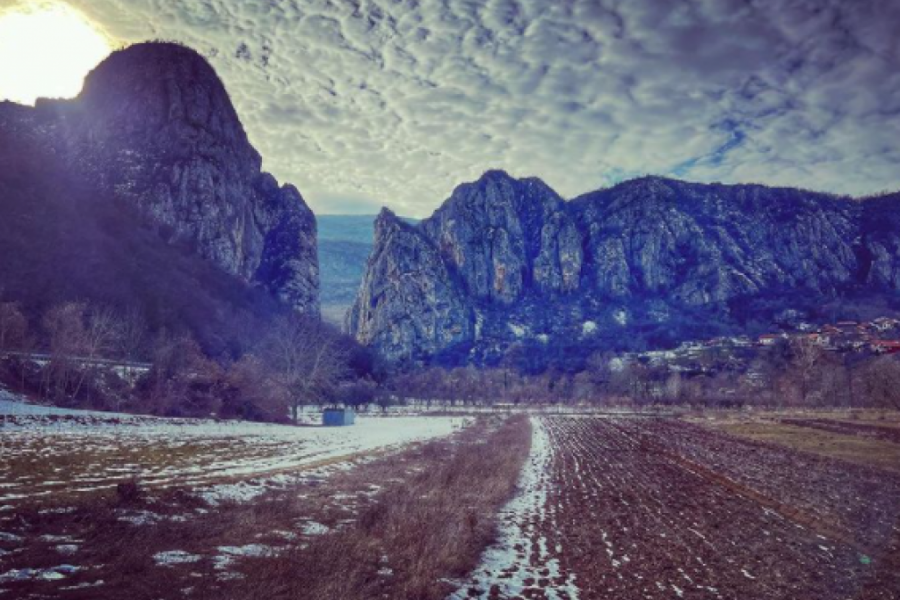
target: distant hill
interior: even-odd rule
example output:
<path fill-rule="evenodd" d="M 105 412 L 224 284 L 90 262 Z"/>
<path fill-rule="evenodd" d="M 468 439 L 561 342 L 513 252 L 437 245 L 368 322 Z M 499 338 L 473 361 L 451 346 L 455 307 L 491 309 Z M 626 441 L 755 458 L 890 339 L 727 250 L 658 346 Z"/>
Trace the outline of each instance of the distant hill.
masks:
<path fill-rule="evenodd" d="M 322 317 L 336 324 L 342 324 L 346 312 L 355 300 L 373 243 L 375 215 L 317 215 L 319 248 L 320 282 L 320 298 Z M 416 223 L 415 219 L 403 218 L 410 223 Z"/>

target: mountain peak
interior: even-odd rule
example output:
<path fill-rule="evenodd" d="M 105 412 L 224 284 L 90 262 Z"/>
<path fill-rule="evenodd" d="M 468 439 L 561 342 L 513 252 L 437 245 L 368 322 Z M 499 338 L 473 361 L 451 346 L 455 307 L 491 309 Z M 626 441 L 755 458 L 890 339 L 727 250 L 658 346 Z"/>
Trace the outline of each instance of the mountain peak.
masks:
<path fill-rule="evenodd" d="M 386 237 L 392 232 L 398 229 L 402 226 L 402 222 L 393 211 L 387 207 L 383 207 L 377 216 L 374 223 L 374 234 L 376 242 Z"/>
<path fill-rule="evenodd" d="M 510 180 L 515 181 L 517 180 L 504 170 L 500 169 L 489 169 L 482 174 L 477 181 L 497 181 Z"/>
<path fill-rule="evenodd" d="M 84 110 L 83 116 L 91 121 L 99 132 L 129 132 L 154 136 L 161 128 L 186 126 L 212 136 L 218 141 L 232 146 L 252 159 L 257 160 L 224 85 L 206 58 L 190 48 L 175 43 L 147 42 L 133 45 L 114 52 L 89 73 L 78 101 Z"/>
<path fill-rule="evenodd" d="M 41 138 L 41 143 L 60 150 L 66 169 L 85 182 L 97 183 L 99 196 L 132 205 L 164 241 L 186 245 L 225 271 L 255 285 L 260 285 L 297 310 L 316 310 L 318 281 L 314 216 L 294 186 L 280 186 L 272 175 L 261 171 L 261 156 L 251 145 L 224 86 L 210 63 L 199 52 L 175 43 L 148 42 L 136 44 L 112 53 L 87 76 L 81 95 L 69 101 L 44 103 L 25 111 L 0 109 L 0 129 L 26 129 Z M 40 116 L 39 127 L 33 121 Z"/>
<path fill-rule="evenodd" d="M 108 87 L 120 87 L 123 80 L 146 80 L 178 78 L 188 75 L 198 83 L 216 82 L 224 94 L 224 87 L 210 63 L 198 52 L 186 46 L 171 42 L 141 42 L 113 52 L 86 76 L 82 97 L 89 98 L 95 92 L 109 91 Z"/>

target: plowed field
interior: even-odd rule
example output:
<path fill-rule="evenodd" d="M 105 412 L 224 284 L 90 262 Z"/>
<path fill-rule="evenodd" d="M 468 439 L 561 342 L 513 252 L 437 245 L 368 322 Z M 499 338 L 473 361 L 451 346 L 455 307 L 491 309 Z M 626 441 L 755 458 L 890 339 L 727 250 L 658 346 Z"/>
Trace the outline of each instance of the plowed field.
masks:
<path fill-rule="evenodd" d="M 885 471 L 865 468 L 772 444 L 753 442 L 675 420 L 545 417 L 533 419 L 534 440 L 520 495 L 507 507 L 500 543 L 486 553 L 484 563 L 458 591 L 456 597 L 592 598 L 631 599 L 668 598 L 776 599 L 900 599 L 900 476 Z"/>

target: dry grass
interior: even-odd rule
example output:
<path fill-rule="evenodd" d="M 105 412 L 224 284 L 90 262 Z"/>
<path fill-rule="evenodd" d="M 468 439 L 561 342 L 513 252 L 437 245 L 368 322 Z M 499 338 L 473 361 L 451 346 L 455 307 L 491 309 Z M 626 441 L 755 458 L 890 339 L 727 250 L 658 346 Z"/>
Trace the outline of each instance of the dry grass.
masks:
<path fill-rule="evenodd" d="M 445 598 L 456 586 L 448 581 L 467 575 L 475 566 L 484 547 L 495 538 L 495 513 L 512 493 L 530 444 L 529 427 L 524 418 L 514 418 L 482 441 L 475 439 L 477 432 L 472 430 L 463 435 L 469 438 L 453 446 L 446 443 L 430 443 L 423 448 L 424 468 L 402 484 L 391 486 L 360 514 L 357 521 L 340 532 L 316 539 L 305 548 L 296 548 L 277 557 L 257 561 L 247 572 L 248 578 L 224 597 L 235 599 L 269 598 L 274 599 L 300 598 L 314 600 L 384 598 L 426 600 Z"/>
<path fill-rule="evenodd" d="M 50 568 L 67 562 L 83 569 L 61 581 L 32 580 L 0 583 L 0 598 L 59 597 L 76 600 L 188 598 L 209 599 L 352 598 L 443 598 L 452 587 L 440 579 L 466 576 L 493 535 L 496 510 L 511 495 L 530 444 L 529 423 L 523 418 L 505 420 L 482 420 L 451 437 L 420 444 L 325 479 L 311 479 L 288 489 L 270 492 L 247 503 L 211 507 L 183 490 L 150 491 L 149 498 L 125 487 L 118 496 L 84 499 L 69 512 L 51 512 L 38 505 L 0 514 L 0 530 L 20 536 L 22 542 L 0 542 L 0 549 L 12 551 L 0 557 L 0 573 L 23 568 Z M 239 557 L 226 569 L 216 568 L 224 546 L 241 546 L 256 544 L 272 549 L 265 557 Z M 179 550 L 198 556 L 197 562 L 159 567 L 153 558 L 156 553 Z M 313 522 L 329 527 L 325 535 L 304 535 L 303 525 Z M 71 542 L 79 546 L 73 555 L 61 555 L 55 547 Z M 136 525 L 122 518 L 142 514 L 153 517 L 149 523 Z M 62 589 L 102 581 L 97 587 Z"/>
<path fill-rule="evenodd" d="M 705 425 L 736 435 L 755 440 L 779 444 L 798 450 L 813 453 L 854 463 L 900 472 L 900 444 L 893 443 L 875 439 L 829 432 L 810 428 L 784 424 L 766 419 L 755 419 L 751 420 L 725 420 L 705 421 Z"/>

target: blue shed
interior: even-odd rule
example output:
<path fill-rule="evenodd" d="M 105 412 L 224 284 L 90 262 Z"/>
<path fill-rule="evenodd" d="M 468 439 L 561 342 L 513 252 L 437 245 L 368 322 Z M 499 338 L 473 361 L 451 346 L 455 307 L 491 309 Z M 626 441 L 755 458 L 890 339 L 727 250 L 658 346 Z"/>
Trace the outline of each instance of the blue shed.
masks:
<path fill-rule="evenodd" d="M 323 412 L 323 420 L 322 422 L 324 426 L 349 426 L 354 424 L 355 420 L 355 412 L 350 408 L 326 408 Z"/>

